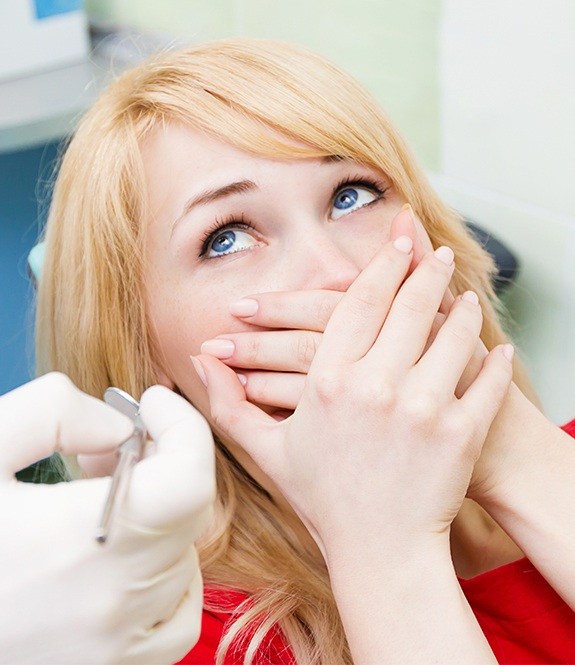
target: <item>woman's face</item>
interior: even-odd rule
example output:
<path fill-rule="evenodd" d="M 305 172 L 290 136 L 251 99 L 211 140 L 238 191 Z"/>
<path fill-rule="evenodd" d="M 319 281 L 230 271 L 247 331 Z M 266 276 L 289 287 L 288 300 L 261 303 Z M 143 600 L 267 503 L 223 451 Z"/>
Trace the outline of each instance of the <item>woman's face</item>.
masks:
<path fill-rule="evenodd" d="M 389 236 L 391 222 L 404 203 L 383 174 L 349 160 L 335 159 L 276 160 L 257 157 L 183 126 L 170 123 L 154 132 L 142 147 L 150 205 L 147 242 L 147 307 L 158 345 L 158 366 L 164 383 L 176 387 L 208 417 L 207 395 L 193 368 L 189 355 L 199 353 L 202 342 L 222 334 L 254 328 L 229 314 L 229 305 L 243 297 L 268 291 L 323 289 L 345 291 Z"/>

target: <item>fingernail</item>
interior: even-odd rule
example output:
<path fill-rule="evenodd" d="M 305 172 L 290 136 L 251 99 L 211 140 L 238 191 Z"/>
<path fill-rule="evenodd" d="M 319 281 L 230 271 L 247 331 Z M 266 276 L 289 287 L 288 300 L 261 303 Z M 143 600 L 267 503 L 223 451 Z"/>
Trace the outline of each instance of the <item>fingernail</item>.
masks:
<path fill-rule="evenodd" d="M 236 373 L 236 375 L 242 386 L 245 386 L 247 383 L 247 377 L 244 375 L 240 373 Z"/>
<path fill-rule="evenodd" d="M 434 253 L 436 258 L 440 261 L 449 266 L 453 264 L 454 258 L 454 253 L 452 249 L 446 246 L 442 246 L 437 249 Z"/>
<path fill-rule="evenodd" d="M 225 359 L 230 357 L 234 354 L 235 346 L 231 340 L 221 339 L 212 339 L 204 342 L 201 346 L 201 353 L 213 356 L 220 359 Z"/>
<path fill-rule="evenodd" d="M 514 357 L 515 350 L 513 345 L 511 344 L 506 344 L 502 346 L 502 351 L 504 355 L 509 362 L 512 362 Z"/>
<path fill-rule="evenodd" d="M 403 253 L 408 254 L 410 253 L 413 247 L 413 243 L 412 239 L 408 236 L 401 236 L 393 242 L 393 246 L 398 250 Z"/>
<path fill-rule="evenodd" d="M 407 211 L 410 213 L 411 221 L 415 223 L 415 214 L 412 207 L 409 203 L 405 203 L 402 207 L 400 211 L 401 212 Z"/>
<path fill-rule="evenodd" d="M 247 317 L 255 315 L 257 313 L 259 305 L 258 301 L 254 300 L 255 299 L 244 298 L 230 305 L 229 310 L 232 315 L 240 317 Z"/>
<path fill-rule="evenodd" d="M 467 291 L 462 294 L 461 299 L 474 304 L 476 305 L 479 304 L 479 299 L 477 294 L 473 291 Z"/>
<path fill-rule="evenodd" d="M 207 387 L 207 379 L 205 371 L 201 363 L 196 357 L 190 356 L 191 361 L 198 376 L 202 382 L 205 387 Z"/>

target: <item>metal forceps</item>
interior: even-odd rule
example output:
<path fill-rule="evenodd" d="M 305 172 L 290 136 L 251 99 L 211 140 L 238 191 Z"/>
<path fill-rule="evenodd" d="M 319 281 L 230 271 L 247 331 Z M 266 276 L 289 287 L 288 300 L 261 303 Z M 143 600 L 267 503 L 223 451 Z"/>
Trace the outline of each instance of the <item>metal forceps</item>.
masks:
<path fill-rule="evenodd" d="M 96 541 L 103 544 L 107 540 L 118 509 L 124 499 L 133 467 L 142 458 L 146 441 L 147 433 L 139 414 L 139 403 L 127 393 L 116 387 L 109 387 L 104 394 L 104 401 L 131 419 L 134 424 L 134 432 L 130 438 L 119 446 L 119 458 L 112 477 L 112 481 L 101 518 L 95 534 Z"/>

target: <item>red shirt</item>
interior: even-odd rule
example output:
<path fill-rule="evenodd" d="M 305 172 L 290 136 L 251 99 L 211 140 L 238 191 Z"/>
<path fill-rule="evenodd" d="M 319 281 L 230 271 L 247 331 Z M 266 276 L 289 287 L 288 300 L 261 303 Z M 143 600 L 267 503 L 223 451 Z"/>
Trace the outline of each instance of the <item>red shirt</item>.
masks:
<path fill-rule="evenodd" d="M 507 665 L 522 665 L 559 663 L 564 664 L 575 664 L 575 614 L 550 586 L 527 559 L 522 559 L 467 580 L 460 580 L 463 591 L 499 663 Z M 223 592 L 207 589 L 205 594 L 218 603 L 230 608 L 230 612 L 215 612 L 204 610 L 200 641 L 178 665 L 212 665 L 215 661 L 215 655 L 226 624 L 230 619 L 232 610 L 247 598 L 244 594 L 237 592 Z M 282 639 L 281 633 L 273 632 L 263 641 L 254 665 L 296 665 L 293 657 Z M 225 665 L 243 665 L 244 652 L 240 649 L 236 651 L 231 648 L 225 658 Z M 562 428 L 575 438 L 575 419 Z"/>

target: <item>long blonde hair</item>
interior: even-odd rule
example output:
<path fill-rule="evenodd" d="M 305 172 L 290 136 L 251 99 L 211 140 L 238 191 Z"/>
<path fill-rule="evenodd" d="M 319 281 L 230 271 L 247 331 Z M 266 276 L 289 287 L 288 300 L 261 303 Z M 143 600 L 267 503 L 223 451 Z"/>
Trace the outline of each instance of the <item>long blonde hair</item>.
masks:
<path fill-rule="evenodd" d="M 277 42 L 246 40 L 227 40 L 160 55 L 119 77 L 83 118 L 65 154 L 56 184 L 46 234 L 46 261 L 39 289 L 37 320 L 37 355 L 40 373 L 54 369 L 67 373 L 81 389 L 100 397 L 107 386 L 116 385 L 137 396 L 157 380 L 154 371 L 154 342 L 144 306 L 143 247 L 146 197 L 140 144 L 147 134 L 164 121 L 179 121 L 255 155 L 291 159 L 338 155 L 384 171 L 421 219 L 435 247 L 445 244 L 453 247 L 458 261 L 451 287 L 457 294 L 469 289 L 478 292 L 484 313 L 483 340 L 489 348 L 505 340 L 491 283 L 494 268 L 492 259 L 468 234 L 458 215 L 446 207 L 431 189 L 399 135 L 366 92 L 353 79 L 317 55 L 299 47 Z M 213 527 L 203 543 L 201 553 L 206 586 L 232 587 L 251 596 L 245 614 L 234 621 L 220 649 L 219 658 L 244 637 L 248 643 L 246 663 L 254 655 L 264 634 L 277 625 L 291 645 L 298 663 L 351 663 L 351 659 L 324 566 L 306 553 L 293 533 L 286 527 L 269 496 L 256 485 L 220 444 L 217 452 L 218 500 Z M 529 386 L 518 365 L 515 379 L 529 392 Z"/>

